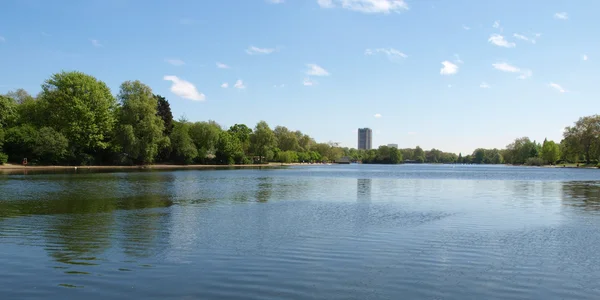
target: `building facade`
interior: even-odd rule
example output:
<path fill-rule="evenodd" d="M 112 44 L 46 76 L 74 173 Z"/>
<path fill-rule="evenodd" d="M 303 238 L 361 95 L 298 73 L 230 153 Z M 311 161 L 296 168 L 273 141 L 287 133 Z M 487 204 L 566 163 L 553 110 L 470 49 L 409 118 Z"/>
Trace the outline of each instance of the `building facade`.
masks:
<path fill-rule="evenodd" d="M 361 150 L 368 150 L 372 149 L 372 130 L 369 128 L 359 128 L 358 131 L 358 149 Z"/>

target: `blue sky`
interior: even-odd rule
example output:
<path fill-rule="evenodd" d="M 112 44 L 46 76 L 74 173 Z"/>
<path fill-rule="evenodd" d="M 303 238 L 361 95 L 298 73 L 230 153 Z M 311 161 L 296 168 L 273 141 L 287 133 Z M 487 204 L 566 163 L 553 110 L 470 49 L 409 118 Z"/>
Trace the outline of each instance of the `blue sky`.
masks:
<path fill-rule="evenodd" d="M 600 8 L 600 1 L 588 1 L 356 0 L 221 0 L 186 1 L 96 0 L 77 1 L 5 0 L 0 11 L 0 94 L 21 87 L 33 94 L 39 93 L 41 83 L 53 73 L 63 70 L 80 70 L 106 82 L 116 96 L 120 83 L 126 80 L 140 80 L 168 99 L 176 117 L 184 116 L 192 121 L 213 119 L 226 127 L 240 122 L 253 126 L 260 120 L 308 133 L 318 141 L 333 141 L 356 148 L 356 130 L 360 127 L 372 127 L 374 146 L 395 142 L 402 147 L 436 148 L 447 151 L 469 153 L 478 147 L 503 147 L 517 137 L 560 140 L 562 129 L 582 116 L 596 113 L 600 44 L 597 40 L 600 30 L 597 12 Z"/>

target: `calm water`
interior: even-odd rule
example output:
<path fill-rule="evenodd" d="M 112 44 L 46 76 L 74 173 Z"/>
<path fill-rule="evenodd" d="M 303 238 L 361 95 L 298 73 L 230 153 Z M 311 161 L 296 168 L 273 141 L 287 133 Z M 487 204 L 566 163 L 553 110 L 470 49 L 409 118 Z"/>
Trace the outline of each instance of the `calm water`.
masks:
<path fill-rule="evenodd" d="M 456 299 L 600 299 L 600 170 L 457 166 L 353 166 L 300 167 L 284 169 L 45 174 L 0 174 L 0 299 Z"/>

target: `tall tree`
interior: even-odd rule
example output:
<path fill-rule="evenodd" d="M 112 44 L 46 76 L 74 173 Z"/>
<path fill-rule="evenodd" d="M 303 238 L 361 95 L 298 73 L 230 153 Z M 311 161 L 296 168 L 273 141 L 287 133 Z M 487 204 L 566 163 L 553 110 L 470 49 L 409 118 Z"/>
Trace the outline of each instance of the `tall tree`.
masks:
<path fill-rule="evenodd" d="M 34 100 L 34 99 L 28 92 L 23 89 L 18 89 L 15 91 L 10 91 L 5 95 L 8 97 L 12 98 L 15 102 L 19 104 L 23 104 L 24 102 Z"/>
<path fill-rule="evenodd" d="M 250 138 L 251 140 L 251 149 L 253 150 L 254 154 L 259 156 L 259 159 L 262 163 L 265 157 L 267 161 L 273 158 L 274 153 L 273 151 L 276 146 L 276 140 L 275 135 L 268 125 L 265 121 L 261 121 L 257 123 L 257 124 Z"/>
<path fill-rule="evenodd" d="M 541 156 L 545 163 L 551 164 L 552 165 L 557 162 L 560 158 L 560 147 L 554 141 L 550 141 L 544 140 L 541 151 Z"/>
<path fill-rule="evenodd" d="M 198 151 L 198 157 L 201 162 L 206 162 L 208 158 L 209 158 L 215 154 L 216 149 L 219 138 L 220 133 L 222 130 L 220 125 L 213 121 L 206 122 L 196 122 L 191 125 L 189 131 L 192 139 Z"/>
<path fill-rule="evenodd" d="M 6 96 L 0 95 L 0 128 L 7 127 L 13 123 L 16 118 L 17 114 L 17 106 L 15 101 L 11 98 Z"/>
<path fill-rule="evenodd" d="M 244 155 L 240 141 L 233 135 L 227 131 L 222 131 L 219 136 L 216 152 L 216 157 L 217 161 L 221 164 L 226 164 L 243 163 Z"/>
<path fill-rule="evenodd" d="M 600 147 L 600 115 L 593 115 L 591 116 L 581 117 L 575 124 L 574 126 L 565 128 L 564 138 L 576 143 L 581 149 L 585 157 L 587 163 L 590 164 L 593 158 L 598 158 L 598 154 Z"/>
<path fill-rule="evenodd" d="M 69 142 L 69 149 L 75 163 L 90 163 L 91 157 L 97 149 L 106 149 L 109 145 L 109 139 L 115 123 L 114 113 L 116 102 L 107 85 L 93 77 L 80 72 L 63 72 L 52 75 L 42 86 L 40 97 L 43 113 L 43 120 L 38 120 L 39 125 L 52 128 L 66 137 Z"/>
<path fill-rule="evenodd" d="M 122 106 L 119 113 L 119 117 L 120 125 L 118 131 L 118 138 L 123 151 L 131 162 L 138 164 L 147 164 L 153 162 L 158 152 L 158 146 L 163 136 L 164 125 L 162 120 L 157 114 L 157 101 L 149 87 L 139 81 L 126 81 L 121 85 L 118 97 Z"/>
<path fill-rule="evenodd" d="M 250 145 L 250 137 L 252 133 L 252 129 L 243 124 L 236 124 L 232 126 L 231 126 L 228 131 L 239 140 L 241 144 L 245 154 L 248 154 Z"/>
<path fill-rule="evenodd" d="M 173 152 L 173 159 L 176 163 L 187 164 L 191 164 L 198 155 L 197 149 L 189 133 L 190 125 L 188 122 L 176 122 L 173 129 L 170 140 L 172 144 Z"/>
<path fill-rule="evenodd" d="M 425 162 L 425 154 L 423 150 L 420 146 L 417 146 L 414 151 L 413 154 L 413 159 L 418 162 L 422 163 Z"/>
<path fill-rule="evenodd" d="M 164 130 L 163 132 L 165 136 L 170 136 L 174 128 L 173 117 L 169 102 L 166 98 L 159 95 L 153 95 L 157 101 L 157 115 L 163 120 Z"/>

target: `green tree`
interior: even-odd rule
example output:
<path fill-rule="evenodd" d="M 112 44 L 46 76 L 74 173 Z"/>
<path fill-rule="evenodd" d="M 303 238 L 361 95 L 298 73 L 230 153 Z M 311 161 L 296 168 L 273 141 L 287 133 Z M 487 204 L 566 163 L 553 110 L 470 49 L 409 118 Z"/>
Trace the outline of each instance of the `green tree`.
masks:
<path fill-rule="evenodd" d="M 250 137 L 252 133 L 252 129 L 243 124 L 235 124 L 229 128 L 229 133 L 236 137 L 239 140 L 246 155 L 249 154 L 250 142 Z"/>
<path fill-rule="evenodd" d="M 67 154 L 69 142 L 65 136 L 49 127 L 44 127 L 39 130 L 33 148 L 33 153 L 38 161 L 44 164 L 58 164 L 63 161 Z"/>
<path fill-rule="evenodd" d="M 17 116 L 17 103 L 11 98 L 6 96 L 0 95 L 0 128 L 7 127 L 12 124 L 15 120 Z"/>
<path fill-rule="evenodd" d="M 185 164 L 191 164 L 198 155 L 197 149 L 189 133 L 190 127 L 190 123 L 183 121 L 185 122 L 176 122 L 173 129 L 170 140 L 172 144 L 173 152 L 173 159 L 176 163 Z"/>
<path fill-rule="evenodd" d="M 421 163 L 425 162 L 425 154 L 422 148 L 418 146 L 417 146 L 414 151 L 413 154 L 413 160 L 417 161 L 417 162 Z"/>
<path fill-rule="evenodd" d="M 221 126 L 214 121 L 210 121 L 206 122 L 196 122 L 191 125 L 190 130 L 190 135 L 195 144 L 198 151 L 198 155 L 200 162 L 204 163 L 209 159 L 214 156 L 221 131 L 222 131 Z"/>
<path fill-rule="evenodd" d="M 118 97 L 122 105 L 119 114 L 120 125 L 118 131 L 118 139 L 124 153 L 129 161 L 138 164 L 148 164 L 153 162 L 158 152 L 158 147 L 163 135 L 164 128 L 162 119 L 157 114 L 157 101 L 150 88 L 139 81 L 126 81 L 121 85 Z"/>
<path fill-rule="evenodd" d="M 271 159 L 274 155 L 273 151 L 277 144 L 276 138 L 274 132 L 270 128 L 268 124 L 264 121 L 257 122 L 257 124 L 253 132 L 250 137 L 251 144 L 251 148 L 255 155 L 259 156 L 259 159 L 262 163 L 265 157 L 267 161 Z"/>
<path fill-rule="evenodd" d="M 227 131 L 222 131 L 219 135 L 219 139 L 217 145 L 216 154 L 216 158 L 218 162 L 222 164 L 226 164 L 243 163 L 245 157 L 243 151 L 242 146 L 239 140 L 234 136 Z"/>
<path fill-rule="evenodd" d="M 581 151 L 584 155 L 587 163 L 590 164 L 593 158 L 597 159 L 599 155 L 600 145 L 599 141 L 600 137 L 600 115 L 593 115 L 591 116 L 581 117 L 575 124 L 574 126 L 565 128 L 564 138 L 570 141 L 570 145 L 581 149 Z"/>
<path fill-rule="evenodd" d="M 472 155 L 472 162 L 476 164 L 483 164 L 485 159 L 486 153 L 485 149 L 479 148 L 475 150 Z"/>
<path fill-rule="evenodd" d="M 42 86 L 40 97 L 42 113 L 39 117 L 44 117 L 38 122 L 40 126 L 50 127 L 62 134 L 68 139 L 70 151 L 75 163 L 88 163 L 95 151 L 99 149 L 106 149 L 109 145 L 108 141 L 115 123 L 114 114 L 116 103 L 107 85 L 93 77 L 80 72 L 63 72 L 52 75 Z"/>
<path fill-rule="evenodd" d="M 273 131 L 277 141 L 277 146 L 280 150 L 285 151 L 296 151 L 300 149 L 299 143 L 298 142 L 298 138 L 296 134 L 283 126 L 277 126 Z"/>
<path fill-rule="evenodd" d="M 22 158 L 26 158 L 33 161 L 36 142 L 39 137 L 37 129 L 31 125 L 27 124 L 7 129 L 4 134 L 4 141 L 3 150 L 8 156 L 11 161 L 20 163 Z"/>
<path fill-rule="evenodd" d="M 18 89 L 15 91 L 10 91 L 5 95 L 8 97 L 13 99 L 18 105 L 25 103 L 25 102 L 34 100 L 34 99 L 28 92 L 23 89 Z"/>
<path fill-rule="evenodd" d="M 166 98 L 159 95 L 154 95 L 157 102 L 157 114 L 163 121 L 164 128 L 163 132 L 165 136 L 170 136 L 173 130 L 174 126 L 173 116 L 172 113 L 169 102 Z"/>
<path fill-rule="evenodd" d="M 542 145 L 541 153 L 541 157 L 545 163 L 553 165 L 554 164 L 560 159 L 560 147 L 553 141 L 548 141 L 545 139 Z"/>
<path fill-rule="evenodd" d="M 457 163 L 463 163 L 463 160 L 462 153 L 459 153 L 457 161 Z"/>

